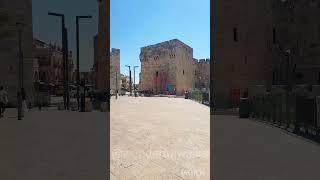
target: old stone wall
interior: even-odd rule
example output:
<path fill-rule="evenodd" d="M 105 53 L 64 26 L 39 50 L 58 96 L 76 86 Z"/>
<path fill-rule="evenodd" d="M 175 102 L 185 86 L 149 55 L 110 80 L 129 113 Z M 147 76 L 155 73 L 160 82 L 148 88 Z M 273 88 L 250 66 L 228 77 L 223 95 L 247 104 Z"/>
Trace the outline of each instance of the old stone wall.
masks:
<path fill-rule="evenodd" d="M 177 69 L 176 73 L 176 77 L 177 91 L 181 93 L 182 93 L 187 90 L 190 91 L 193 87 L 194 84 L 193 79 L 194 74 L 193 69 L 193 52 L 191 48 L 184 47 L 177 49 L 176 57 L 175 57 Z"/>
<path fill-rule="evenodd" d="M 215 14 L 213 20 L 214 24 L 213 29 L 215 35 L 213 56 L 215 60 L 213 68 L 214 96 L 216 106 L 226 107 L 230 105 L 231 97 L 230 89 L 239 89 L 241 93 L 249 87 L 253 85 L 265 85 L 269 90 L 272 84 L 280 85 L 291 84 L 316 84 L 320 82 L 320 23 L 318 19 L 320 13 L 319 9 L 320 5 L 320 1 L 304 0 L 290 0 L 285 1 L 277 0 L 270 1 L 264 0 L 248 0 L 244 1 L 227 0 L 216 2 L 213 10 Z"/>
<path fill-rule="evenodd" d="M 31 100 L 32 98 L 32 85 L 33 73 L 32 66 L 33 68 L 32 45 L 33 40 L 32 17 L 32 0 L 26 0 L 22 1 L 18 0 L 1 0 L 0 3 L 0 62 L 0 85 L 4 86 L 9 93 L 9 103 L 13 105 L 17 105 L 18 78 L 19 68 L 18 64 L 19 60 L 18 51 L 19 53 L 18 42 L 18 30 L 15 22 L 20 22 L 25 24 L 22 30 L 22 40 L 23 62 L 23 81 L 24 87 Z"/>
<path fill-rule="evenodd" d="M 230 0 L 216 1 L 213 11 L 214 15 L 213 24 L 213 32 L 215 36 L 213 44 L 213 55 L 214 63 L 211 75 L 214 77 L 213 83 L 214 101 L 216 107 L 230 107 L 234 98 L 239 98 L 247 89 L 251 84 L 263 84 L 271 87 L 272 79 L 272 70 L 273 68 L 271 44 L 272 40 L 272 2 L 264 0 L 248 0 L 242 1 Z M 238 92 L 235 94 L 232 92 Z"/>
<path fill-rule="evenodd" d="M 318 19 L 320 13 L 319 9 L 320 5 L 320 1 L 296 0 L 285 2 L 274 2 L 273 14 L 274 28 L 277 36 L 275 44 L 277 47 L 274 51 L 274 55 L 277 59 L 278 62 L 275 70 L 277 74 L 275 78 L 277 84 L 286 83 L 287 77 L 286 71 L 287 61 L 290 60 L 291 75 L 290 73 L 292 83 L 301 84 L 307 83 L 308 84 L 317 84 L 320 80 L 320 64 L 319 60 L 320 56 L 320 23 Z M 284 54 L 286 50 L 290 50 L 290 54 Z"/>
<path fill-rule="evenodd" d="M 195 68 L 194 83 L 194 88 L 198 89 L 202 89 L 204 88 L 208 90 L 210 89 L 210 59 L 202 59 L 198 60 L 196 58 L 194 64 Z"/>
<path fill-rule="evenodd" d="M 120 71 L 120 49 L 118 49 L 112 48 L 110 55 L 110 89 L 114 91 L 112 92 L 116 92 L 116 90 L 120 90 L 120 84 L 121 84 L 120 80 L 121 76 Z"/>
<path fill-rule="evenodd" d="M 193 52 L 191 48 L 177 39 L 172 39 L 174 40 L 167 41 L 157 44 L 141 48 L 140 59 L 141 65 L 141 69 L 139 89 L 143 91 L 150 90 L 157 94 L 160 93 L 164 93 L 167 89 L 167 87 L 172 87 L 176 86 L 177 93 L 180 94 L 185 90 L 190 90 L 193 86 Z"/>
<path fill-rule="evenodd" d="M 106 13 L 107 9 L 106 8 L 106 2 L 105 0 L 101 0 L 100 2 L 99 0 L 99 17 L 98 34 L 96 38 L 95 47 L 96 45 L 96 51 L 97 55 L 95 55 L 96 61 L 94 64 L 94 66 L 95 88 L 100 91 L 109 91 L 110 87 L 109 78 L 110 80 L 110 55 L 108 58 L 107 55 L 108 51 L 110 51 L 107 47 L 107 35 L 106 22 L 107 24 Z"/>

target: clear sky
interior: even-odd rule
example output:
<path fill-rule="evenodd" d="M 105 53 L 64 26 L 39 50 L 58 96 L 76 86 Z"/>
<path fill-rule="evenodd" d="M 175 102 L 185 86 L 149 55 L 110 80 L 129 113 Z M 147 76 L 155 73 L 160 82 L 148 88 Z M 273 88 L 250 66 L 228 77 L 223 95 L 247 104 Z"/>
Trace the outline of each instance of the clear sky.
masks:
<path fill-rule="evenodd" d="M 110 0 L 110 7 L 111 29 L 110 33 L 111 40 L 110 44 L 111 48 L 119 48 L 121 53 L 121 73 L 128 74 L 128 71 L 125 65 L 136 65 L 140 66 L 139 58 L 140 48 L 144 46 L 153 44 L 176 38 L 180 40 L 193 48 L 195 58 L 210 58 L 210 7 L 209 9 L 210 0 Z M 64 13 L 66 17 L 66 27 L 68 28 L 69 42 L 69 49 L 73 51 L 73 58 L 76 59 L 75 15 L 92 15 L 93 19 L 82 19 L 80 22 L 80 71 L 87 71 L 92 67 L 93 61 L 93 36 L 98 32 L 98 4 L 96 0 L 33 0 L 33 25 L 34 37 L 38 38 L 46 42 L 61 44 L 61 24 L 59 18 L 46 15 L 50 11 L 60 13 Z M 138 83 L 138 73 L 141 69 L 137 69 L 136 76 L 136 80 Z"/>
<path fill-rule="evenodd" d="M 39 39 L 48 43 L 51 41 L 52 43 L 56 43 L 57 45 L 61 45 L 61 22 L 59 17 L 48 16 L 48 11 L 65 14 L 66 18 L 66 26 L 68 30 L 68 38 L 69 50 L 72 50 L 74 63 L 76 59 L 76 15 L 91 15 L 94 17 L 91 19 L 81 19 L 79 24 L 80 24 L 80 65 L 80 71 L 89 71 L 93 64 L 94 51 L 93 50 L 93 36 L 97 33 L 98 29 L 98 4 L 97 0 L 33 0 L 33 27 L 34 37 Z"/>
<path fill-rule="evenodd" d="M 116 48 L 120 49 L 120 55 L 121 73 L 128 75 L 128 69 L 124 65 L 136 65 L 140 66 L 139 56 L 141 47 L 177 38 L 188 45 L 193 48 L 193 56 L 198 59 L 203 58 L 210 58 L 210 0 L 111 0 L 110 4 L 111 14 L 111 29 L 110 33 L 111 40 L 110 44 L 111 48 Z M 136 73 L 136 83 L 139 79 L 138 76 L 139 68 Z"/>

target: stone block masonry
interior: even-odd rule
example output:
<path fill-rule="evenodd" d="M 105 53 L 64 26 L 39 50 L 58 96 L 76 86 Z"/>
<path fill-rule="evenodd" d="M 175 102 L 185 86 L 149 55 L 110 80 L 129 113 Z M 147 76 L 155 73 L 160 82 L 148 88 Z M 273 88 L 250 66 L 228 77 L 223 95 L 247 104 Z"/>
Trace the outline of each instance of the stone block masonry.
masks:
<path fill-rule="evenodd" d="M 20 22 L 25 24 L 22 31 L 22 40 L 23 62 L 23 77 L 24 87 L 28 96 L 28 98 L 32 99 L 32 72 L 33 63 L 32 50 L 33 35 L 32 22 L 32 1 L 30 0 L 18 1 L 20 0 L 0 0 L 0 19 L 5 22 L 0 22 L 0 85 L 4 86 L 9 93 L 9 103 L 14 106 L 17 105 L 17 96 L 19 75 L 19 59 L 18 36 L 18 30 L 15 22 Z"/>
<path fill-rule="evenodd" d="M 142 91 L 151 91 L 155 94 L 165 93 L 167 90 L 172 91 L 175 86 L 177 95 L 182 94 L 186 90 L 191 90 L 194 85 L 193 49 L 176 38 L 168 41 L 144 47 L 141 48 L 140 58 L 141 66 L 141 72 L 139 89 Z"/>
<path fill-rule="evenodd" d="M 110 89 L 114 91 L 112 92 L 116 92 L 116 90 L 120 90 L 121 79 L 120 68 L 120 49 L 111 48 L 110 59 Z"/>

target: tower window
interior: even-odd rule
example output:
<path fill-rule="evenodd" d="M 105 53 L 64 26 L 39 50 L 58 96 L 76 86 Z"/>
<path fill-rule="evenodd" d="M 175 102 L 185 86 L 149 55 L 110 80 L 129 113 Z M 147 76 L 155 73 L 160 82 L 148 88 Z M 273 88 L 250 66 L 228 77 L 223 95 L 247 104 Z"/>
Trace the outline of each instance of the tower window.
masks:
<path fill-rule="evenodd" d="M 276 38 L 276 30 L 277 29 L 273 28 L 273 44 L 276 44 L 277 39 Z"/>
<path fill-rule="evenodd" d="M 234 42 L 238 42 L 238 29 L 237 28 L 233 28 L 233 32 Z"/>
<path fill-rule="evenodd" d="M 300 72 L 299 71 L 296 75 L 296 78 L 300 80 L 303 78 L 303 74 Z"/>

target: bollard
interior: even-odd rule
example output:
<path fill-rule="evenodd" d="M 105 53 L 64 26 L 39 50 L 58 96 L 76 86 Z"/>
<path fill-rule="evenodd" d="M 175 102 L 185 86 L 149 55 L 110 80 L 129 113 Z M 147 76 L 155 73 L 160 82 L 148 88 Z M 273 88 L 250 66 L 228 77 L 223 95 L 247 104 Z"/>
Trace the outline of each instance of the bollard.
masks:
<path fill-rule="evenodd" d="M 281 114 L 282 112 L 281 117 L 281 122 L 280 126 L 285 125 L 286 125 L 287 121 L 286 116 L 287 111 L 286 113 L 286 95 L 287 94 L 283 93 L 281 95 L 281 110 L 282 110 Z"/>
<path fill-rule="evenodd" d="M 252 110 L 252 118 L 255 118 L 256 114 L 256 99 L 254 95 L 252 98 L 252 106 L 251 104 Z"/>
<path fill-rule="evenodd" d="M 259 95 L 256 100 L 257 100 L 256 103 L 257 101 L 256 108 L 257 106 L 256 113 L 256 119 L 259 119 L 260 117 L 261 112 L 260 105 L 261 107 L 260 103 L 261 104 Z"/>
<path fill-rule="evenodd" d="M 270 122 L 271 122 L 272 116 L 272 99 L 270 94 L 268 94 L 267 99 L 267 121 Z"/>
<path fill-rule="evenodd" d="M 320 96 L 316 96 L 316 137 L 318 141 L 320 138 Z"/>
<path fill-rule="evenodd" d="M 100 107 L 100 111 L 103 112 L 107 112 L 107 103 L 106 102 L 102 102 Z"/>
<path fill-rule="evenodd" d="M 263 95 L 262 100 L 262 112 L 263 110 L 262 119 L 263 120 L 265 121 L 266 120 L 267 108 L 266 99 L 266 95 Z"/>
<path fill-rule="evenodd" d="M 276 118 L 277 111 L 276 113 L 277 110 L 276 103 L 276 95 L 274 94 L 272 94 L 272 123 L 275 124 L 277 116 Z"/>
<path fill-rule="evenodd" d="M 249 99 L 247 98 L 240 98 L 239 109 L 239 118 L 249 118 Z"/>
<path fill-rule="evenodd" d="M 278 123 L 279 119 L 279 111 L 280 113 L 279 104 L 278 100 L 279 102 L 278 96 L 279 95 L 275 94 L 274 99 L 274 118 L 273 123 L 276 124 Z"/>

